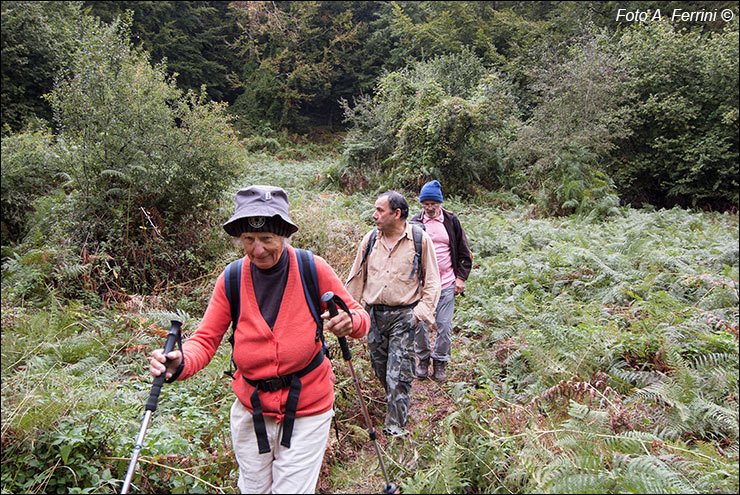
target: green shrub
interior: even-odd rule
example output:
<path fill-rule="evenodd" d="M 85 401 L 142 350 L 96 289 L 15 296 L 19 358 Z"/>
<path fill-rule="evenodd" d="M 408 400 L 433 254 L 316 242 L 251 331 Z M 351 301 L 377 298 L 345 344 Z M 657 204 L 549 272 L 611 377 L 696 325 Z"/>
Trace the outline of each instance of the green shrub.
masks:
<path fill-rule="evenodd" d="M 513 180 L 520 195 L 537 204 L 542 213 L 557 215 L 578 214 L 599 217 L 614 213 L 619 201 L 612 180 L 606 172 L 603 159 L 628 132 L 621 124 L 629 110 L 625 105 L 620 84 L 625 78 L 624 69 L 611 37 L 590 27 L 587 34 L 572 44 L 567 51 L 537 70 L 532 71 L 535 78 L 533 88 L 539 95 L 539 102 L 532 110 L 532 115 L 517 131 L 516 139 L 510 145 L 508 159 L 514 172 Z"/>
<path fill-rule="evenodd" d="M 68 243 L 77 251 L 109 260 L 114 280 L 98 280 L 96 286 L 153 287 L 167 280 L 180 281 L 197 276 L 201 269 L 195 255 L 209 238 L 213 223 L 209 216 L 238 172 L 239 147 L 223 106 L 207 101 L 206 92 L 182 94 L 162 63 L 152 67 L 145 53 L 132 47 L 129 38 L 130 17 L 109 26 L 88 20 L 81 48 L 74 53 L 71 69 L 61 75 L 54 90 L 47 97 L 55 113 L 59 134 L 53 147 L 58 167 L 70 177 L 68 201 L 73 205 L 68 216 L 50 218 L 63 226 L 59 242 Z"/>
<path fill-rule="evenodd" d="M 47 195 L 61 185 L 67 177 L 62 173 L 58 157 L 54 151 L 53 138 L 48 129 L 40 129 L 2 138 L 1 168 L 2 172 L 2 245 L 18 243 L 28 231 L 28 218 L 33 209 L 33 201 L 38 197 Z"/>
<path fill-rule="evenodd" d="M 638 205 L 645 202 L 659 206 L 681 205 L 720 209 L 738 207 L 738 103 L 739 99 L 738 68 L 738 15 L 719 32 L 681 30 L 671 22 L 654 22 L 641 24 L 625 31 L 619 43 L 630 78 L 623 85 L 633 110 L 624 125 L 630 132 L 628 138 L 620 140 L 609 161 L 609 172 L 628 201 Z"/>
<path fill-rule="evenodd" d="M 113 428 L 111 424 L 101 424 L 100 417 L 95 415 L 100 411 L 94 411 L 86 418 L 65 418 L 56 427 L 48 429 L 41 434 L 37 441 L 29 445 L 15 445 L 10 448 L 8 454 L 12 454 L 12 460 L 3 463 L 2 485 L 4 491 L 32 493 L 36 490 L 42 490 L 48 493 L 114 493 L 116 475 L 112 473 L 110 464 L 97 465 L 90 462 L 91 459 L 112 454 L 108 445 Z"/>
<path fill-rule="evenodd" d="M 545 212 L 557 215 L 570 214 L 575 214 L 597 218 L 601 218 L 618 213 L 619 200 L 612 180 L 594 164 L 595 160 L 585 150 L 567 147 L 554 159 L 553 168 L 543 181 L 539 190 L 535 195 L 537 205 Z"/>
<path fill-rule="evenodd" d="M 345 141 L 345 185 L 358 181 L 352 175 L 370 176 L 376 187 L 417 189 L 431 177 L 441 180 L 450 194 L 472 194 L 479 187 L 493 187 L 508 183 L 504 160 L 506 142 L 510 139 L 516 119 L 516 110 L 508 83 L 498 73 L 485 71 L 479 58 L 466 49 L 458 55 L 443 56 L 390 73 L 380 79 L 373 98 L 357 99 L 353 108 L 343 101 L 346 120 L 352 127 Z"/>

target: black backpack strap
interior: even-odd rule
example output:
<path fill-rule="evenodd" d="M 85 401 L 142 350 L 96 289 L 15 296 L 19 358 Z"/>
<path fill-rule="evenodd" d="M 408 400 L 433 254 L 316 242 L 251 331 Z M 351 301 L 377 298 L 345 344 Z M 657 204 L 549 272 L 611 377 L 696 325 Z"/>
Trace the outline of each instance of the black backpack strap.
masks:
<path fill-rule="evenodd" d="M 302 386 L 300 378 L 317 368 L 324 360 L 325 354 L 322 347 L 306 368 L 292 375 L 290 389 L 286 404 L 286 412 L 283 429 L 283 433 L 281 441 L 281 445 L 290 449 L 292 433 L 296 416 L 298 402 Z"/>
<path fill-rule="evenodd" d="M 422 228 L 412 223 L 413 238 L 415 246 L 415 250 L 414 263 L 409 278 L 413 278 L 415 272 L 417 272 L 419 280 L 421 279 L 422 267 L 421 268 L 422 236 Z M 373 231 L 370 237 L 360 264 L 360 268 L 363 266 L 373 247 L 377 236 L 377 226 Z"/>
<path fill-rule="evenodd" d="M 316 324 L 316 341 L 321 340 L 323 346 L 326 347 L 323 335 L 323 321 L 320 317 L 320 299 L 317 273 L 314 259 L 311 251 L 300 249 L 295 249 L 297 260 L 305 297 L 312 315 Z"/>
<path fill-rule="evenodd" d="M 360 266 L 360 268 L 362 267 L 373 248 L 374 245 L 377 237 L 377 226 L 372 232 L 371 234 L 363 256 Z"/>
<path fill-rule="evenodd" d="M 258 450 L 260 454 L 268 453 L 270 450 L 269 441 L 267 437 L 266 427 L 262 408 L 259 396 L 259 390 L 256 386 L 250 398 L 251 405 L 253 409 L 252 414 L 255 434 L 256 434 L 258 445 Z"/>
<path fill-rule="evenodd" d="M 250 380 L 243 376 L 248 383 L 255 387 L 250 399 L 253 410 L 252 414 L 255 432 L 257 438 L 259 453 L 262 454 L 270 452 L 262 406 L 259 396 L 259 391 L 266 391 L 273 392 L 290 386 L 288 398 L 286 402 L 286 408 L 281 445 L 290 448 L 292 435 L 302 383 L 300 379 L 318 367 L 324 361 L 325 355 L 323 348 L 320 348 L 309 364 L 299 372 L 268 380 Z"/>
<path fill-rule="evenodd" d="M 372 232 L 369 239 L 367 244 L 361 261 L 358 267 L 357 272 L 352 275 L 348 280 L 346 284 L 360 274 L 363 270 L 363 265 L 365 264 L 366 260 L 374 245 L 376 240 L 377 234 L 377 226 Z"/>
<path fill-rule="evenodd" d="M 239 259 L 232 262 L 226 266 L 224 280 L 226 296 L 230 306 L 231 319 L 232 323 L 232 332 L 228 340 L 232 347 L 232 351 L 231 362 L 229 371 L 224 371 L 224 373 L 233 379 L 236 368 L 233 358 L 234 336 L 240 314 L 240 296 L 241 272 L 243 259 Z"/>
<path fill-rule="evenodd" d="M 413 265 L 409 278 L 413 278 L 415 272 L 417 272 L 417 275 L 420 281 L 421 279 L 422 267 L 421 259 L 422 245 L 421 247 L 422 239 L 422 229 L 416 225 L 412 225 L 413 238 L 415 246 L 415 253 Z"/>

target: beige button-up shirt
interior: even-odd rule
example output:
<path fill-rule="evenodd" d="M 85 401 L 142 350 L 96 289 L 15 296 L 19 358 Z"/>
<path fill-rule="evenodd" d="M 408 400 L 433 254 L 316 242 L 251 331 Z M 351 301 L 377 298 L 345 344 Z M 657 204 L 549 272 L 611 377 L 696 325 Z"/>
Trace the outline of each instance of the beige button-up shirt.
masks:
<path fill-rule="evenodd" d="M 375 243 L 363 266 L 360 265 L 372 231 L 367 233 L 360 244 L 346 286 L 348 291 L 356 301 L 363 301 L 368 305 L 378 304 L 392 306 L 409 305 L 418 301 L 414 309 L 415 316 L 429 325 L 435 324 L 435 313 L 440 294 L 440 276 L 434 246 L 428 234 L 423 231 L 421 260 L 422 268 L 420 281 L 416 272 L 410 277 L 414 264 L 415 249 L 411 224 L 407 223 L 405 231 L 391 251 L 383 241 L 383 233 L 378 231 Z"/>

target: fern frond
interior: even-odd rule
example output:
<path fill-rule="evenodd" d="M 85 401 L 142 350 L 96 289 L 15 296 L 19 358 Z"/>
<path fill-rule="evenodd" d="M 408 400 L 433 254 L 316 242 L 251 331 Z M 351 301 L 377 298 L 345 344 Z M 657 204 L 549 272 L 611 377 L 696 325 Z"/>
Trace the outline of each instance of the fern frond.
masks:
<path fill-rule="evenodd" d="M 563 474 L 552 481 L 545 486 L 545 492 L 550 493 L 577 494 L 600 494 L 613 492 L 615 481 L 609 477 L 608 473 L 604 472 L 596 473 L 571 473 Z"/>
<path fill-rule="evenodd" d="M 683 433 L 683 429 L 681 425 L 676 426 L 672 420 L 664 415 L 659 417 L 658 426 L 654 429 L 654 434 L 663 441 L 675 441 L 679 439 Z"/>
<path fill-rule="evenodd" d="M 118 372 L 114 366 L 108 361 L 102 361 L 100 357 L 88 356 L 75 363 L 65 367 L 62 371 L 76 377 L 80 377 L 86 380 L 91 380 L 96 384 L 106 384 L 115 380 Z"/>
<path fill-rule="evenodd" d="M 710 371 L 715 368 L 737 368 L 738 364 L 738 355 L 730 353 L 708 353 L 698 355 L 693 358 L 693 367 L 698 371 L 706 370 Z"/>
<path fill-rule="evenodd" d="M 130 182 L 131 180 L 128 174 L 125 173 L 118 170 L 112 169 L 105 169 L 100 172 L 100 176 L 105 177 L 119 179 L 125 182 Z"/>
<path fill-rule="evenodd" d="M 626 454 L 644 454 L 649 453 L 649 446 L 654 442 L 661 442 L 661 437 L 650 433 L 637 431 L 626 431 L 614 436 L 609 436 L 604 439 L 604 443 L 611 449 L 619 453 Z"/>
<path fill-rule="evenodd" d="M 696 493 L 696 490 L 682 474 L 675 471 L 659 458 L 655 456 L 641 456 L 629 460 L 627 469 L 620 483 L 634 493 Z"/>
<path fill-rule="evenodd" d="M 456 442 L 453 431 L 449 430 L 444 442 L 441 446 L 430 444 L 425 445 L 430 452 L 424 452 L 424 457 L 430 460 L 430 464 L 426 470 L 419 470 L 411 480 L 405 484 L 406 490 L 416 493 L 461 493 L 470 484 L 468 479 L 463 476 L 460 467 L 460 460 L 463 455 L 463 451 Z"/>
<path fill-rule="evenodd" d="M 57 272 L 61 275 L 63 279 L 75 279 L 84 274 L 89 272 L 92 267 L 88 264 L 75 264 L 63 263 L 56 268 Z"/>
<path fill-rule="evenodd" d="M 65 367 L 64 371 L 73 375 L 80 376 L 89 373 L 94 373 L 96 367 L 100 365 L 100 358 L 93 356 L 88 356 L 75 363 Z"/>
<path fill-rule="evenodd" d="M 711 402 L 701 399 L 697 399 L 692 405 L 700 415 L 701 419 L 715 426 L 716 430 L 728 432 L 732 434 L 736 439 L 738 436 L 738 422 L 739 418 L 738 409 L 721 406 Z"/>
<path fill-rule="evenodd" d="M 631 384 L 639 388 L 645 387 L 649 385 L 663 380 L 664 374 L 657 371 L 645 371 L 632 369 L 628 363 L 622 359 L 620 359 L 613 363 L 609 369 L 609 374 L 620 380 Z"/>
<path fill-rule="evenodd" d="M 674 409 L 680 418 L 685 421 L 689 418 L 691 414 L 686 404 L 681 401 L 686 398 L 682 396 L 683 391 L 680 387 L 676 386 L 674 382 L 656 382 L 636 391 L 637 395 L 656 403 L 666 405 Z"/>
<path fill-rule="evenodd" d="M 105 196 L 111 198 L 124 198 L 128 194 L 128 190 L 126 189 L 121 188 L 117 187 L 112 187 L 114 188 L 110 188 L 105 192 Z"/>
<path fill-rule="evenodd" d="M 570 399 L 569 403 L 569 407 L 568 414 L 573 418 L 580 419 L 584 419 L 588 415 L 589 411 L 589 407 L 585 405 L 576 402 Z"/>
<path fill-rule="evenodd" d="M 569 402 L 569 408 L 568 413 L 570 417 L 563 424 L 565 429 L 576 431 L 582 430 L 586 433 L 594 433 L 603 431 L 609 421 L 609 417 L 608 412 L 590 408 L 589 406 L 581 404 L 571 399 Z"/>
<path fill-rule="evenodd" d="M 721 451 L 724 456 L 730 459 L 737 459 L 740 454 L 740 445 L 737 440 L 726 447 Z"/>

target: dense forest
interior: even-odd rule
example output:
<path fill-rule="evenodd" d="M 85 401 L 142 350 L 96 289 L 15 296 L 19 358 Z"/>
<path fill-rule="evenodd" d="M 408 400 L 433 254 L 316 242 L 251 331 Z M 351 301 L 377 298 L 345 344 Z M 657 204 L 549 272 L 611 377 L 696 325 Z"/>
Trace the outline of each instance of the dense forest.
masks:
<path fill-rule="evenodd" d="M 466 297 L 457 299 L 453 359 L 472 364 L 451 369 L 447 383 L 417 388 L 411 439 L 381 442 L 390 472 L 405 492 L 738 493 L 738 374 L 739 40 L 738 2 L 522 2 L 2 1 L 2 41 L 2 493 L 118 492 L 150 383 L 145 355 L 162 341 L 164 325 L 173 317 L 184 320 L 186 334 L 196 329 L 219 271 L 241 253 L 219 226 L 230 216 L 234 191 L 251 183 L 271 183 L 287 189 L 300 230 L 291 242 L 321 255 L 345 278 L 357 243 L 371 226 L 373 198 L 387 188 L 402 191 L 416 210 L 419 187 L 432 178 L 442 181 L 447 207 L 458 213 L 470 239 L 475 262 Z M 230 390 L 221 373 L 229 359 L 225 348 L 200 376 L 166 388 L 140 466 L 139 492 L 234 492 L 237 470 L 227 437 Z M 330 442 L 319 486 L 320 492 L 377 492 L 383 483 L 361 422 L 349 378 L 336 358 L 338 433 Z M 357 365 L 376 421 L 383 417 L 381 388 L 374 382 L 363 342 L 357 342 Z"/>
<path fill-rule="evenodd" d="M 548 212 L 565 213 L 618 199 L 624 204 L 730 209 L 738 205 L 738 137 L 737 16 L 726 22 L 717 14 L 737 11 L 737 2 L 532 2 L 99 2 L 6 2 L 3 8 L 2 63 L 2 117 L 4 137 L 43 119 L 56 136 L 64 122 L 54 120 L 54 102 L 46 97 L 60 78 L 75 78 L 74 54 L 88 49 L 85 31 L 94 17 L 107 24 L 118 18 L 123 34 L 184 91 L 200 92 L 205 85 L 205 99 L 225 103 L 235 129 L 244 137 L 274 138 L 280 131 L 308 135 L 319 130 L 346 131 L 346 164 L 350 176 L 395 172 L 393 181 L 414 188 L 426 173 L 448 179 L 460 194 L 474 194 L 481 190 L 505 190 L 538 202 Z M 644 12 L 657 8 L 663 22 L 628 22 L 624 12 Z M 677 13 L 707 13 L 702 20 L 671 21 Z M 14 234 L 20 226 L 9 222 L 5 226 Z"/>

